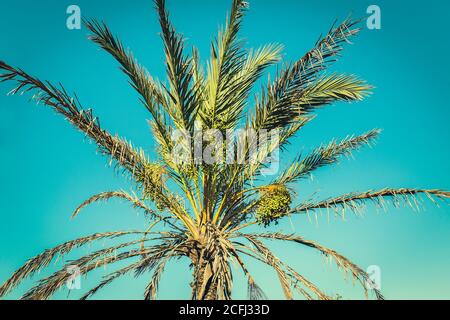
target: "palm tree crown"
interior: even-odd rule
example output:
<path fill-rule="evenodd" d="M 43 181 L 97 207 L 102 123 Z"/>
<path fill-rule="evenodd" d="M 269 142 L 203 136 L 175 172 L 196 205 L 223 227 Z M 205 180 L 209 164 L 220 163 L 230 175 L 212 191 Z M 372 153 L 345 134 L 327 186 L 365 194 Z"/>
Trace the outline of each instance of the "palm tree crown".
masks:
<path fill-rule="evenodd" d="M 309 247 L 332 259 L 362 285 L 367 296 L 366 282 L 370 281 L 365 271 L 337 252 L 300 236 L 272 232 L 246 233 L 248 226 L 264 228 L 290 215 L 305 214 L 324 209 L 342 215 L 347 211 L 358 213 L 369 201 L 381 207 L 387 201 L 417 205 L 421 194 L 433 200 L 450 197 L 450 192 L 425 189 L 387 189 L 348 194 L 319 201 L 312 199 L 295 204 L 294 184 L 302 181 L 318 168 L 337 163 L 340 158 L 375 140 L 380 132 L 376 129 L 340 140 L 334 140 L 315 149 L 310 154 L 297 156 L 287 168 L 272 178 L 266 174 L 270 160 L 278 150 L 283 151 L 292 137 L 314 118 L 315 109 L 340 101 L 358 101 L 368 95 L 372 87 L 364 81 L 350 74 L 330 74 L 325 71 L 342 52 L 344 44 L 359 32 L 358 21 L 348 19 L 336 25 L 299 60 L 293 63 L 284 63 L 276 74 L 253 100 L 249 98 L 255 84 L 269 67 L 280 62 L 282 48 L 278 45 L 269 45 L 249 51 L 238 35 L 248 3 L 242 0 L 234 0 L 225 25 L 211 45 L 211 57 L 205 65 L 201 63 L 196 49 L 187 55 L 184 39 L 171 24 L 164 0 L 155 0 L 164 46 L 167 76 L 166 83 L 153 79 L 105 24 L 91 20 L 83 21 L 91 33 L 90 39 L 111 55 L 118 62 L 149 113 L 149 123 L 158 147 L 154 162 L 142 150 L 102 128 L 97 117 L 89 110 L 83 109 L 76 95 L 71 95 L 61 86 L 40 80 L 0 60 L 0 80 L 16 83 L 11 93 L 35 92 L 34 99 L 59 113 L 96 143 L 100 152 L 135 183 L 137 194 L 118 191 L 100 193 L 86 200 L 73 213 L 74 218 L 85 207 L 97 201 L 121 198 L 146 214 L 150 223 L 141 231 L 122 231 L 95 234 L 64 243 L 29 260 L 0 287 L 0 298 L 9 293 L 23 281 L 49 265 L 51 261 L 75 249 L 103 239 L 127 239 L 117 244 L 93 252 L 66 264 L 78 266 L 82 274 L 119 261 L 129 261 L 127 265 L 105 276 L 103 280 L 81 298 L 86 299 L 111 282 L 128 273 L 141 274 L 150 273 L 151 277 L 144 294 L 145 299 L 156 299 L 159 279 L 167 263 L 172 259 L 187 257 L 193 269 L 192 299 L 230 299 L 232 290 L 232 263 L 238 265 L 248 280 L 249 299 L 260 299 L 265 297 L 244 262 L 244 257 L 255 259 L 275 269 L 286 299 L 292 299 L 295 291 L 307 299 L 332 299 L 327 294 L 276 256 L 266 245 L 267 241 L 288 241 Z M 23 295 L 23 299 L 48 299 L 72 276 L 65 266 L 60 270 L 41 280 Z M 225 144 L 219 144 L 215 137 L 236 130 L 240 125 L 247 132 L 271 132 L 271 137 L 260 135 L 256 140 L 248 134 L 235 136 Z M 240 149 L 240 161 L 233 155 L 225 161 L 223 155 L 234 149 Z M 211 157 L 223 161 L 207 161 L 201 157 L 212 147 Z M 375 298 L 382 299 L 381 293 L 374 288 Z M 176 155 L 188 155 L 180 162 Z"/>

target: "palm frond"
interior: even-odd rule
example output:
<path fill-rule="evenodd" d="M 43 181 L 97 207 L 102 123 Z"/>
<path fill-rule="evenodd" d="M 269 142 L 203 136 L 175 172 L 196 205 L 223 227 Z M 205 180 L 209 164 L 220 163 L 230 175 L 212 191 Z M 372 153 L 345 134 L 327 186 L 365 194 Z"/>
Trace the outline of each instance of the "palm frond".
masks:
<path fill-rule="evenodd" d="M 100 267 L 112 264 L 116 262 L 144 255 L 149 255 L 162 256 L 167 250 L 171 249 L 173 245 L 173 241 L 145 248 L 144 250 L 140 249 L 133 249 L 120 252 L 120 250 L 127 248 L 142 242 L 142 240 L 140 239 L 120 244 L 115 246 L 99 250 L 75 260 L 69 261 L 66 264 L 63 268 L 49 276 L 40 280 L 36 285 L 25 293 L 21 299 L 28 300 L 44 300 L 50 297 L 62 286 L 68 281 L 71 276 L 69 269 L 70 266 L 76 266 L 79 270 L 79 274 L 80 276 L 88 273 Z M 150 239 L 154 241 L 159 239 Z"/>
<path fill-rule="evenodd" d="M 123 191 L 111 191 L 109 192 L 104 192 L 95 195 L 84 201 L 80 206 L 76 208 L 71 217 L 74 218 L 79 214 L 82 209 L 91 204 L 98 201 L 106 201 L 112 198 L 119 198 L 124 199 L 132 203 L 132 205 L 136 208 L 142 209 L 145 213 L 151 217 L 156 217 L 161 219 L 165 219 L 156 212 L 149 208 L 141 201 L 135 196 L 133 196 Z"/>
<path fill-rule="evenodd" d="M 160 85 L 153 79 L 145 68 L 139 64 L 130 51 L 126 49 L 117 37 L 113 35 L 105 23 L 103 23 L 93 20 L 85 20 L 85 25 L 93 34 L 89 36 L 89 39 L 96 43 L 118 61 L 121 66 L 121 70 L 129 77 L 131 86 L 142 96 L 142 101 L 145 106 L 150 112 L 155 120 L 161 122 L 161 117 L 159 107 L 160 104 L 167 109 L 167 99 Z"/>
<path fill-rule="evenodd" d="M 171 106 L 168 110 L 175 124 L 178 128 L 190 131 L 194 130 L 194 122 L 198 113 L 199 103 L 197 92 L 197 88 L 193 87 L 193 81 L 192 58 L 187 58 L 184 54 L 184 38 L 176 32 L 169 20 L 169 15 L 166 9 L 165 0 L 155 0 L 155 4 L 159 15 L 160 24 L 162 32 L 162 36 L 166 58 L 166 63 L 168 79 L 170 84 L 170 88 L 166 90 L 170 98 Z"/>
<path fill-rule="evenodd" d="M 208 73 L 206 81 L 206 88 L 207 98 L 200 114 L 207 128 L 219 128 L 226 127 L 226 124 L 220 123 L 226 119 L 221 119 L 233 106 L 227 98 L 227 94 L 233 94 L 231 88 L 236 86 L 236 81 L 240 81 L 239 76 L 245 65 L 245 52 L 243 49 L 243 43 L 238 38 L 238 33 L 241 26 L 244 13 L 248 5 L 246 1 L 240 0 L 233 0 L 231 11 L 226 23 L 224 30 L 219 32 L 218 39 L 211 46 L 211 59 L 208 66 Z M 234 104 L 234 117 L 241 112 L 241 103 Z M 242 94 L 237 94 L 238 101 Z M 237 84 L 238 87 L 243 85 Z"/>
<path fill-rule="evenodd" d="M 133 174 L 141 170 L 147 161 L 144 152 L 135 150 L 132 145 L 116 136 L 113 136 L 105 130 L 101 128 L 97 117 L 93 116 L 92 110 L 83 110 L 77 97 L 72 99 L 63 87 L 58 88 L 49 82 L 45 83 L 29 75 L 20 69 L 15 68 L 0 60 L 0 70 L 4 70 L 6 73 L 0 75 L 0 82 L 9 81 L 15 82 L 17 86 L 9 94 L 26 93 L 37 89 L 37 92 L 33 97 L 38 103 L 42 103 L 53 108 L 58 113 L 64 116 L 70 123 L 83 132 L 96 143 L 101 154 L 107 155 L 111 156 L 111 162 L 114 160 L 121 166 Z"/>
<path fill-rule="evenodd" d="M 156 300 L 159 283 L 161 276 L 165 269 L 167 263 L 171 257 L 170 255 L 160 261 L 156 267 L 155 265 L 155 270 L 153 274 L 150 282 L 147 286 L 144 295 L 144 299 L 147 300 Z"/>
<path fill-rule="evenodd" d="M 100 201 L 107 201 L 113 198 L 118 198 L 123 199 L 131 203 L 133 206 L 135 208 L 143 210 L 147 216 L 160 222 L 163 222 L 178 230 L 182 230 L 170 220 L 171 217 L 162 215 L 154 210 L 148 207 L 145 203 L 135 196 L 128 193 L 124 191 L 110 191 L 108 192 L 104 192 L 92 196 L 76 208 L 71 217 L 73 218 L 77 217 L 81 210 L 86 207 L 93 203 Z"/>
<path fill-rule="evenodd" d="M 343 43 L 349 43 L 349 39 L 359 33 L 360 28 L 356 27 L 359 21 L 348 18 L 336 27 L 333 25 L 329 32 L 321 39 L 317 42 L 313 49 L 308 52 L 299 60 L 292 65 L 285 68 L 275 80 L 272 90 L 277 97 L 281 97 L 302 92 L 305 88 L 316 80 L 320 75 L 321 71 L 325 70 L 330 64 L 336 61 L 343 48 Z"/>
<path fill-rule="evenodd" d="M 68 281 L 72 274 L 65 268 L 46 278 L 40 280 L 38 284 L 26 292 L 21 298 L 24 300 L 46 300 L 51 296 Z M 138 256 L 146 252 L 145 251 L 137 250 L 131 250 L 133 251 L 123 252 L 117 255 L 112 256 L 108 256 L 102 259 L 85 265 L 80 268 L 80 275 L 86 274 L 97 268 L 123 260 Z M 79 266 L 78 262 L 82 263 L 81 259 L 73 262 L 73 265 Z"/>
<path fill-rule="evenodd" d="M 304 91 L 293 99 L 293 104 L 303 110 L 320 106 L 324 106 L 339 101 L 356 101 L 361 100 L 368 95 L 372 87 L 362 80 L 352 75 L 338 74 L 331 74 L 333 75 L 323 77 L 306 87 Z"/>
<path fill-rule="evenodd" d="M 336 163 L 341 156 L 351 156 L 352 152 L 374 141 L 382 130 L 374 129 L 366 133 L 358 136 L 351 136 L 346 138 L 339 142 L 335 140 L 324 146 L 322 146 L 314 150 L 308 155 L 304 157 L 300 156 L 276 179 L 274 183 L 283 184 L 295 182 L 311 174 L 315 170 L 324 166 Z"/>
<path fill-rule="evenodd" d="M 345 217 L 345 212 L 348 210 L 356 214 L 360 214 L 365 207 L 367 202 L 371 202 L 376 206 L 383 209 L 386 202 L 391 201 L 397 208 L 402 202 L 414 209 L 420 209 L 421 204 L 419 196 L 424 194 L 433 203 L 437 205 L 436 199 L 444 200 L 450 198 L 450 192 L 434 189 L 417 189 L 407 188 L 393 189 L 387 188 L 376 191 L 370 191 L 359 193 L 352 193 L 337 197 L 327 199 L 319 202 L 307 201 L 292 209 L 291 214 L 302 213 L 302 214 L 322 209 L 333 210 L 338 215 Z"/>
<path fill-rule="evenodd" d="M 231 78 L 228 80 L 222 80 L 228 84 L 216 95 L 219 95 L 216 102 L 216 107 L 212 112 L 208 104 L 205 104 L 206 109 L 202 110 L 202 117 L 205 121 L 207 127 L 216 128 L 222 130 L 235 128 L 242 115 L 242 113 L 247 104 L 248 97 L 253 86 L 261 76 L 266 68 L 267 68 L 280 60 L 280 54 L 282 50 L 282 46 L 276 45 L 267 45 L 255 50 L 251 50 L 248 54 L 246 58 L 242 58 L 242 64 L 231 74 L 224 75 L 223 78 Z"/>
<path fill-rule="evenodd" d="M 260 287 L 261 286 L 257 285 L 254 279 L 247 268 L 247 267 L 240 257 L 238 252 L 231 242 L 230 244 L 229 242 L 228 248 L 235 259 L 241 268 L 247 278 L 248 282 L 248 298 L 251 300 L 266 300 L 267 298 L 266 294 L 264 292 Z"/>
<path fill-rule="evenodd" d="M 260 238 L 287 241 L 295 242 L 318 250 L 326 256 L 334 259 L 339 268 L 342 268 L 344 272 L 349 271 L 355 280 L 359 281 L 365 292 L 367 297 L 368 293 L 366 283 L 372 283 L 367 273 L 355 264 L 340 254 L 333 250 L 325 247 L 313 241 L 306 240 L 301 237 L 292 235 L 287 235 L 279 233 L 267 233 L 263 234 L 259 234 L 243 235 L 248 239 Z M 383 300 L 381 292 L 377 289 L 373 289 L 377 299 Z"/>
<path fill-rule="evenodd" d="M 85 300 L 91 297 L 95 294 L 100 290 L 115 280 L 124 275 L 134 270 L 136 270 L 144 265 L 148 266 L 151 265 L 150 270 L 155 267 L 157 262 L 161 263 L 167 259 L 164 257 L 165 251 L 158 251 L 154 254 L 150 255 L 147 254 L 139 261 L 115 271 L 106 276 L 104 280 L 102 281 L 96 286 L 83 295 L 79 300 Z M 142 249 L 142 253 L 147 253 L 154 250 L 145 249 L 147 250 Z"/>
<path fill-rule="evenodd" d="M 313 300 L 312 296 L 304 289 L 309 289 L 312 293 L 316 295 L 318 299 L 323 300 L 328 300 L 332 299 L 323 292 L 315 285 L 297 272 L 291 267 L 287 265 L 282 261 L 276 258 L 278 263 L 280 267 L 284 268 L 285 275 L 290 285 L 300 293 L 304 297 L 309 300 Z M 258 244 L 257 249 L 258 251 L 253 250 L 247 246 L 243 246 L 247 249 L 253 252 L 253 254 L 249 254 L 248 252 L 242 252 L 253 258 L 264 263 L 267 263 L 267 255 L 273 255 L 268 247 L 262 242 L 257 240 L 258 235 L 252 234 L 236 234 L 235 237 L 243 237 L 248 239 L 253 244 L 255 240 Z M 300 284 L 304 286 L 302 288 Z"/>
<path fill-rule="evenodd" d="M 250 300 L 267 300 L 267 297 L 263 290 L 258 286 L 252 277 L 248 277 L 248 296 Z"/>
<path fill-rule="evenodd" d="M 117 232 L 98 233 L 66 242 L 51 249 L 46 250 L 42 253 L 30 259 L 11 276 L 0 288 L 0 298 L 6 295 L 24 280 L 32 276 L 40 270 L 48 266 L 53 259 L 58 256 L 63 256 L 74 249 L 85 245 L 95 241 L 107 238 L 115 238 L 128 235 L 141 234 L 143 232 L 135 231 L 121 231 Z"/>
<path fill-rule="evenodd" d="M 268 89 L 261 94 L 256 104 L 256 112 L 253 122 L 253 127 L 259 129 L 272 129 L 286 126 L 296 122 L 298 115 L 307 113 L 313 110 L 319 105 L 301 104 L 297 103 L 299 98 L 306 91 L 313 86 L 323 70 L 331 63 L 335 61 L 337 57 L 343 49 L 343 45 L 351 37 L 357 34 L 360 29 L 355 27 L 358 23 L 358 21 L 347 19 L 339 25 L 331 28 L 327 35 L 317 42 L 314 48 L 307 53 L 299 60 L 293 64 L 284 68 L 275 79 L 273 83 L 269 84 Z"/>
<path fill-rule="evenodd" d="M 323 300 L 331 300 L 331 298 L 323 292 L 314 284 L 296 271 L 292 268 L 288 266 L 286 266 L 287 270 L 293 279 L 303 285 L 316 295 L 318 299 Z M 303 295 L 308 299 L 311 298 L 305 291 L 300 288 L 299 292 Z"/>
<path fill-rule="evenodd" d="M 140 262 L 137 262 L 122 268 L 110 274 L 96 286 L 84 294 L 80 299 L 81 300 L 86 300 L 94 295 L 106 286 L 113 282 L 113 281 L 126 274 L 133 270 Z"/>
<path fill-rule="evenodd" d="M 276 139 L 260 136 L 257 142 L 246 136 L 238 138 L 237 144 L 241 144 L 245 146 L 243 154 L 244 164 L 237 163 L 225 166 L 221 172 L 223 180 L 216 184 L 220 187 L 216 190 L 219 206 L 216 213 L 217 219 L 222 218 L 221 223 L 226 222 L 242 222 L 245 216 L 239 213 L 243 206 L 249 205 L 244 202 L 248 199 L 244 187 L 248 184 L 252 184 L 262 174 L 262 170 L 270 163 L 270 158 L 277 149 L 285 147 L 288 142 L 289 138 L 293 136 L 297 130 L 309 122 L 312 118 L 306 117 L 300 120 L 296 123 L 282 129 L 279 135 Z"/>
<path fill-rule="evenodd" d="M 284 270 L 283 270 L 281 262 L 262 242 L 258 240 L 254 237 L 247 235 L 242 235 L 246 238 L 254 245 L 256 249 L 262 253 L 264 257 L 267 264 L 273 267 L 277 274 L 285 296 L 289 300 L 293 300 L 293 294 L 290 285 L 289 281 L 288 276 Z"/>

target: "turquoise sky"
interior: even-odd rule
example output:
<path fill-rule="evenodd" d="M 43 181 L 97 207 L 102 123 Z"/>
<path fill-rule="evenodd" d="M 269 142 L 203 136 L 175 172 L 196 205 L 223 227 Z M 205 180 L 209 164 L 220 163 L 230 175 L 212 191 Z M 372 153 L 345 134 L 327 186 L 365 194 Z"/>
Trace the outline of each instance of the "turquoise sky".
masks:
<path fill-rule="evenodd" d="M 450 3 L 440 0 L 428 0 L 425 8 L 417 1 L 377 1 L 382 11 L 382 30 L 364 30 L 332 70 L 358 74 L 375 86 L 374 95 L 361 103 L 335 105 L 320 111 L 316 120 L 306 127 L 283 156 L 280 163 L 285 166 L 294 155 L 330 140 L 364 132 L 375 127 L 382 128 L 384 132 L 375 147 L 361 150 L 354 158 L 316 172 L 314 181 L 301 183 L 297 189 L 300 196 L 308 196 L 318 189 L 322 197 L 385 187 L 450 188 L 450 133 L 448 129 L 450 92 L 448 77 L 450 73 L 448 30 Z M 2 84 L 0 88 L 0 195 L 0 283 L 29 258 L 64 241 L 97 232 L 142 228 L 145 220 L 124 203 L 116 202 L 91 206 L 77 220 L 69 221 L 70 214 L 84 199 L 103 190 L 131 189 L 129 182 L 106 166 L 106 160 L 96 154 L 94 146 L 60 117 L 47 108 L 30 103 L 27 97 L 7 97 L 10 86 Z M 145 120 L 148 116 L 114 61 L 88 41 L 86 29 L 69 31 L 66 27 L 66 8 L 71 4 L 80 5 L 83 16 L 103 19 L 156 78 L 164 78 L 163 54 L 157 19 L 151 1 L 91 1 L 83 0 L 23 1 L 1 0 L 0 5 L 0 58 L 44 79 L 63 83 L 70 92 L 76 91 L 85 107 L 93 107 L 104 127 L 142 146 L 152 155 L 154 146 Z M 423 212 L 415 213 L 409 208 L 395 209 L 379 213 L 370 205 L 363 219 L 349 215 L 345 221 L 320 217 L 317 224 L 299 216 L 281 223 L 276 229 L 289 233 L 294 232 L 337 250 L 365 269 L 368 265 L 379 265 L 382 272 L 382 290 L 387 299 L 450 299 L 450 207 L 444 204 L 437 208 L 427 203 Z M 298 59 L 313 45 L 321 33 L 325 33 L 336 18 L 344 18 L 350 13 L 361 18 L 372 1 L 361 0 L 321 1 L 301 0 L 253 0 L 242 33 L 251 47 L 271 42 L 284 43 L 286 60 Z M 203 58 L 208 56 L 210 39 L 224 20 L 230 1 L 195 1 L 167 0 L 175 26 L 188 38 L 188 42 L 199 47 Z M 279 255 L 330 294 L 339 294 L 346 298 L 361 298 L 363 291 L 342 279 L 342 273 L 310 249 L 285 244 L 272 246 Z M 186 260 L 171 263 L 162 279 L 159 297 L 164 299 L 189 298 L 190 271 Z M 118 281 L 98 294 L 97 298 L 140 299 L 150 275 L 138 279 L 128 278 Z M 251 263 L 251 270 L 270 298 L 283 298 L 275 273 L 260 265 Z M 235 276 L 234 298 L 246 298 L 246 286 L 241 274 Z M 109 268 L 82 279 L 82 289 L 89 289 Z M 81 292 L 60 291 L 54 298 L 77 298 Z M 7 298 L 17 298 L 33 283 L 29 281 Z M 53 264 L 42 276 L 57 269 Z"/>

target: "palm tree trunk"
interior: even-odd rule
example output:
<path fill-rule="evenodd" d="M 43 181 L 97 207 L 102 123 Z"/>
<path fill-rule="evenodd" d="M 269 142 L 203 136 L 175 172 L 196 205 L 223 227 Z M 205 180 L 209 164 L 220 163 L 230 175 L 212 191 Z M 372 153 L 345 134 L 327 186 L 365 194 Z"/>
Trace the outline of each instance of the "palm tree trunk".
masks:
<path fill-rule="evenodd" d="M 210 262 L 204 260 L 198 263 L 193 262 L 194 266 L 193 281 L 191 285 L 192 289 L 192 300 L 217 300 L 218 296 L 217 292 L 218 286 L 216 278 L 212 271 L 212 266 Z"/>

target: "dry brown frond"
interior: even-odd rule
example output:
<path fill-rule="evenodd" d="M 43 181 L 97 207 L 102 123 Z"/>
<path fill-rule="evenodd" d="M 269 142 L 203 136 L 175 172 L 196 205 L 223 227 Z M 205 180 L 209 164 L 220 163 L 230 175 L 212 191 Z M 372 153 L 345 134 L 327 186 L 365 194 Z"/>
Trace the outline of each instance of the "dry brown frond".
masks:
<path fill-rule="evenodd" d="M 98 233 L 85 237 L 69 241 L 54 248 L 47 250 L 35 257 L 30 259 L 9 278 L 0 288 L 0 298 L 7 294 L 24 280 L 32 276 L 40 270 L 48 266 L 53 259 L 58 256 L 62 256 L 74 249 L 90 243 L 97 240 L 108 238 L 114 238 L 127 235 L 142 234 L 142 232 L 136 231 L 127 231 L 123 232 L 116 232 Z"/>
<path fill-rule="evenodd" d="M 295 242 L 318 250 L 323 254 L 328 257 L 333 257 L 338 267 L 342 268 L 344 272 L 350 271 L 350 272 L 354 279 L 359 281 L 361 285 L 364 289 L 366 296 L 368 295 L 367 287 L 366 286 L 367 282 L 372 283 L 367 273 L 355 264 L 340 254 L 333 250 L 325 247 L 313 241 L 303 239 L 302 237 L 291 235 L 286 235 L 279 233 L 267 233 L 263 234 L 242 235 L 248 238 L 261 238 Z M 377 299 L 382 300 L 383 296 L 379 290 L 373 289 Z"/>

